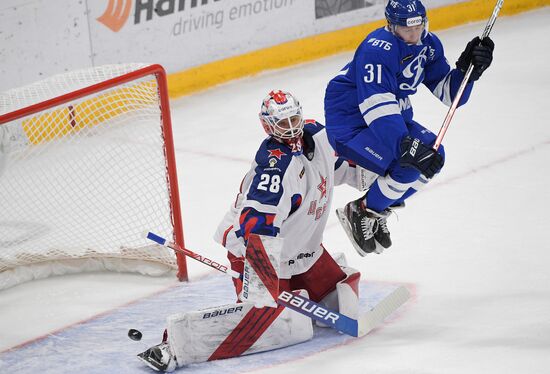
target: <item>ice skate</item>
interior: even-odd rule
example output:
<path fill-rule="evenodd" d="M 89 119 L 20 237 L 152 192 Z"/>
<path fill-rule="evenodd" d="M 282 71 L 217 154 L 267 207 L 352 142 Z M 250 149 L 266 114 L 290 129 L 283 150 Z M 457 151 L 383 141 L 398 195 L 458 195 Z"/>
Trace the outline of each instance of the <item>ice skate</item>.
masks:
<path fill-rule="evenodd" d="M 167 342 L 163 342 L 163 343 L 156 345 L 137 355 L 140 360 L 156 371 L 171 372 L 175 370 L 177 366 L 177 362 L 175 357 L 171 354 L 170 348 Z"/>
<path fill-rule="evenodd" d="M 392 245 L 389 231 L 386 220 L 391 213 L 391 210 L 387 209 L 380 213 L 374 211 L 365 207 L 364 202 L 364 197 L 347 204 L 343 209 L 337 209 L 336 212 L 341 224 L 357 252 L 362 256 L 373 252 L 378 253 L 382 253 L 385 248 L 389 248 Z"/>
<path fill-rule="evenodd" d="M 378 228 L 374 234 L 374 238 L 378 247 L 380 246 L 384 249 L 377 248 L 379 249 L 375 250 L 376 253 L 381 253 L 385 249 L 389 248 L 392 244 L 389 230 L 387 226 L 387 217 L 391 214 L 391 210 L 387 209 L 379 213 L 375 212 L 371 210 L 367 209 L 368 213 L 372 215 L 378 222 Z"/>

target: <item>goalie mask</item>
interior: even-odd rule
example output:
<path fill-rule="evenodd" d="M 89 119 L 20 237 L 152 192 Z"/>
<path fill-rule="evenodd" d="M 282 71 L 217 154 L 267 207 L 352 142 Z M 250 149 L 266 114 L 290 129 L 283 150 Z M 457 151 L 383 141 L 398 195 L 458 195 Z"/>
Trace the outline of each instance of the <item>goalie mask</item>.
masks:
<path fill-rule="evenodd" d="M 263 127 L 267 134 L 271 136 L 277 140 L 290 146 L 293 152 L 300 152 L 301 150 L 304 123 L 301 106 L 298 100 L 291 94 L 287 92 L 279 90 L 273 90 L 263 100 L 259 117 Z"/>

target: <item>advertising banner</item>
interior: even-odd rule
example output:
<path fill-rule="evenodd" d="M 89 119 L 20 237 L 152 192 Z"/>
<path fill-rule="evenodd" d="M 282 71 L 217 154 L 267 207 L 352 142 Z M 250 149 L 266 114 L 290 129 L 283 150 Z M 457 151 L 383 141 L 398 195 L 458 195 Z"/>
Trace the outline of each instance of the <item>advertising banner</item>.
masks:
<path fill-rule="evenodd" d="M 107 64 L 137 62 L 162 64 L 170 74 L 197 66 L 311 36 L 383 19 L 386 0 L 88 0 L 84 1 L 64 0 L 1 0 L 0 5 L 0 91 L 30 83 L 50 75 L 76 69 Z M 428 9 L 467 0 L 423 0 Z"/>

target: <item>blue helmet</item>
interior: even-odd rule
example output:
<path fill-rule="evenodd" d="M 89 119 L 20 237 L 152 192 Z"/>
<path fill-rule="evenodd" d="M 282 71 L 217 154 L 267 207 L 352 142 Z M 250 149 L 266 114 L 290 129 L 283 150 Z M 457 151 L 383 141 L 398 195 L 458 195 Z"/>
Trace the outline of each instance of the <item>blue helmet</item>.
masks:
<path fill-rule="evenodd" d="M 427 19 L 426 14 L 426 10 L 423 4 L 418 0 L 389 0 L 385 10 L 385 15 L 387 20 L 390 25 L 411 26 L 418 26 L 416 25 L 426 24 Z"/>

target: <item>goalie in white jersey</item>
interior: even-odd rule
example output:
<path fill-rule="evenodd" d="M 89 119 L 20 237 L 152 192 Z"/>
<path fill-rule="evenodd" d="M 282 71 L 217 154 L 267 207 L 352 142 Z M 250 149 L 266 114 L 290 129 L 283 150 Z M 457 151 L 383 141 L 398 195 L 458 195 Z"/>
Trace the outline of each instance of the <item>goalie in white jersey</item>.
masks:
<path fill-rule="evenodd" d="M 163 342 L 137 356 L 154 369 L 167 371 L 192 363 L 232 357 L 280 348 L 310 340 L 313 336 L 312 319 L 275 303 L 278 294 L 284 291 L 295 291 L 312 300 L 352 318 L 357 318 L 359 272 L 346 266 L 342 255 L 337 262 L 323 247 L 322 238 L 330 210 L 334 185 L 346 183 L 364 190 L 376 176 L 354 166 L 336 156 L 328 140 L 323 126 L 313 120 L 304 120 L 298 100 L 290 93 L 277 90 L 269 93 L 261 105 L 260 120 L 268 136 L 261 144 L 251 168 L 244 178 L 235 202 L 220 224 L 214 238 L 227 249 L 232 269 L 242 274 L 244 280 L 234 279 L 238 302 L 204 310 L 183 313 L 168 317 L 168 328 Z"/>
<path fill-rule="evenodd" d="M 358 183 L 356 168 L 337 156 L 329 143 L 323 126 L 314 120 L 304 120 L 300 103 L 290 92 L 271 91 L 262 102 L 260 120 L 269 137 L 262 142 L 250 169 L 242 181 L 240 190 L 234 203 L 217 230 L 215 240 L 227 248 L 232 266 L 235 270 L 242 273 L 247 240 L 250 234 L 283 238 L 279 268 L 280 290 L 307 289 L 312 300 L 319 301 L 329 292 L 333 290 L 337 282 L 345 278 L 344 272 L 337 266 L 322 246 L 323 234 L 330 210 L 334 185 L 347 183 L 355 187 Z"/>

